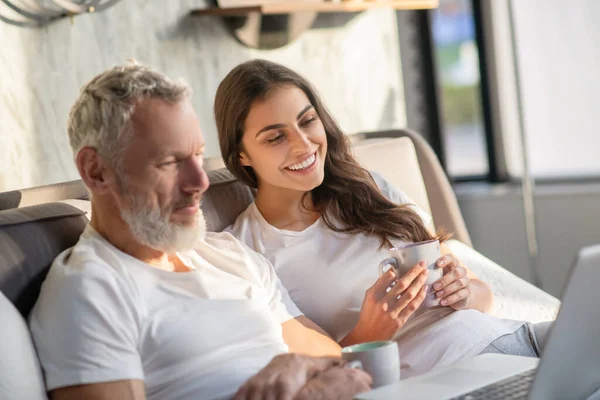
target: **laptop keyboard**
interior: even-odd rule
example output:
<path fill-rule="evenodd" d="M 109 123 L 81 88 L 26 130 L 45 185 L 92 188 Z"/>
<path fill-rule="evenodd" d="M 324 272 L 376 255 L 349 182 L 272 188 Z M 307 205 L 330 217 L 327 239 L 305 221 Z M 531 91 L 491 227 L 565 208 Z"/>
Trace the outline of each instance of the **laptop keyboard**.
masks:
<path fill-rule="evenodd" d="M 477 400 L 481 399 L 490 400 L 509 400 L 526 399 L 532 384 L 535 374 L 536 368 L 530 370 L 484 387 L 463 395 L 450 399 L 453 400 Z"/>

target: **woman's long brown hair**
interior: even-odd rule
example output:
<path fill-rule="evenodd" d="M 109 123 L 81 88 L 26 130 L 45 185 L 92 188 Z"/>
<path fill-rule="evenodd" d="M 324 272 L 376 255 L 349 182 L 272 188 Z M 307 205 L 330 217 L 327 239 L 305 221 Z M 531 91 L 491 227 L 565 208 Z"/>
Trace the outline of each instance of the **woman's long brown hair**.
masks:
<path fill-rule="evenodd" d="M 222 156 L 227 167 L 239 180 L 254 188 L 258 188 L 258 180 L 252 168 L 242 166 L 240 158 L 245 122 L 251 107 L 255 101 L 263 99 L 274 89 L 287 85 L 293 85 L 301 89 L 306 95 L 322 121 L 326 134 L 328 148 L 324 168 L 324 178 L 323 183 L 311 191 L 313 204 L 322 214 L 324 221 L 329 228 L 338 232 L 371 234 L 378 236 L 383 246 L 391 246 L 391 239 L 398 239 L 410 242 L 416 242 L 434 239 L 446 240 L 448 236 L 441 233 L 432 236 L 425 227 L 420 217 L 407 205 L 396 205 L 384 196 L 369 173 L 359 165 L 352 155 L 350 141 L 327 110 L 316 91 L 308 81 L 290 69 L 278 64 L 264 60 L 252 60 L 239 65 L 230 72 L 219 85 L 215 98 L 214 111 Z"/>

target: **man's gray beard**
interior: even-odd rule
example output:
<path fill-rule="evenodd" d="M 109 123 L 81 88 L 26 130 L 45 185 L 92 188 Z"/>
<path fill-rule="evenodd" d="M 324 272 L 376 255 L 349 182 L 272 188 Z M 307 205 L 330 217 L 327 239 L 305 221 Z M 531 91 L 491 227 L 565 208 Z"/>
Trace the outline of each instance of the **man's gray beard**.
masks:
<path fill-rule="evenodd" d="M 170 217 L 172 210 L 161 215 L 160 209 L 154 208 L 146 203 L 143 197 L 134 193 L 126 191 L 124 194 L 128 202 L 127 209 L 123 208 L 120 212 L 122 218 L 128 226 L 132 234 L 140 243 L 153 249 L 167 253 L 174 253 L 180 251 L 193 249 L 198 241 L 202 240 L 206 235 L 206 223 L 201 209 L 197 210 L 195 224 L 191 226 L 187 226 L 176 224 L 170 221 Z"/>

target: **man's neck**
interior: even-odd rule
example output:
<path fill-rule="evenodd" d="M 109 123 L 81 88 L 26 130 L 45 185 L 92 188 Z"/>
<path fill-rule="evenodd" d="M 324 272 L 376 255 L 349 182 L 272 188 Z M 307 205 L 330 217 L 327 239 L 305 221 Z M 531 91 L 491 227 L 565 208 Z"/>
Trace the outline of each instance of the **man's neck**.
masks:
<path fill-rule="evenodd" d="M 283 229 L 295 231 L 301 231 L 314 223 L 322 214 L 318 211 L 311 211 L 314 208 L 311 194 L 305 192 L 276 188 L 265 187 L 258 189 L 255 204 L 262 215 L 269 224 L 279 229 Z"/>
<path fill-rule="evenodd" d="M 114 246 L 121 251 L 143 262 L 151 265 L 157 268 L 169 271 L 178 271 L 181 267 L 180 263 L 173 262 L 178 259 L 174 254 L 172 255 L 156 250 L 142 244 L 134 238 L 125 222 L 120 217 L 118 212 L 110 212 L 105 208 L 99 206 L 92 201 L 92 217 L 89 225 Z"/>

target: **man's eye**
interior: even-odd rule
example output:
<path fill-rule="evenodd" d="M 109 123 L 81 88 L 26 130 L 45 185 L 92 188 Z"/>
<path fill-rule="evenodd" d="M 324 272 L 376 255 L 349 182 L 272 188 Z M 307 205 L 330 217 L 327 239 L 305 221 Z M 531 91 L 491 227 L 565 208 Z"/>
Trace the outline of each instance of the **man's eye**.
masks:
<path fill-rule="evenodd" d="M 179 163 L 179 161 L 175 160 L 170 161 L 164 162 L 159 164 L 159 167 L 167 167 L 175 165 Z"/>

